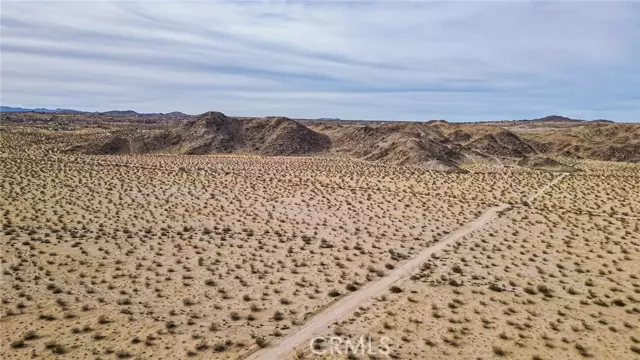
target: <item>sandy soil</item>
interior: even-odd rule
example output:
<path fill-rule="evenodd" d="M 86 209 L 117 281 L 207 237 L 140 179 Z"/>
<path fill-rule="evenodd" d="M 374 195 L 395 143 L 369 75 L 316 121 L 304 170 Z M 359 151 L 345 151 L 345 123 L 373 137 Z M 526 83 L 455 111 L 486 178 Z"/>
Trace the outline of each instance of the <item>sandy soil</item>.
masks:
<path fill-rule="evenodd" d="M 1 281 L 0 354 L 1 359 L 48 358 L 184 358 L 223 359 L 244 357 L 262 347 L 269 350 L 307 326 L 323 335 L 390 337 L 392 358 L 467 359 L 505 357 L 528 359 L 581 358 L 633 359 L 638 357 L 640 223 L 640 168 L 635 164 L 579 162 L 580 171 L 553 183 L 559 174 L 520 168 L 510 163 L 498 169 L 479 163 L 471 173 L 447 173 L 336 158 L 147 155 L 141 156 L 99 156 L 73 155 L 52 151 L 52 144 L 3 133 L 0 162 L 0 198 L 2 221 L 0 248 Z M 327 309 L 336 309 L 325 331 L 310 319 Z M 491 217 L 486 211 L 502 204 L 513 206 L 473 232 L 466 232 Z M 304 342 L 290 354 L 297 358 L 315 356 Z M 376 358 L 372 355 L 340 354 L 337 358 Z M 526 199 L 549 184 L 553 184 L 532 202 Z"/>
<path fill-rule="evenodd" d="M 270 158 L 231 156 L 35 156 L 27 155 L 1 157 L 3 218 L 2 249 L 2 358 L 21 358 L 28 354 L 42 356 L 59 353 L 80 358 L 104 356 L 151 358 L 159 355 L 227 358 L 251 352 L 258 345 L 280 340 L 334 300 L 379 279 L 497 203 L 520 203 L 530 190 L 550 181 L 554 175 L 516 170 L 507 178 L 504 173 L 451 174 L 338 159 L 304 158 Z"/>
<path fill-rule="evenodd" d="M 387 355 L 349 354 L 330 343 L 319 343 L 316 350 L 326 355 L 314 355 L 310 344 L 303 344 L 291 355 L 295 358 L 316 359 L 334 358 L 469 359 L 512 358 L 519 359 L 637 359 L 640 355 L 638 328 L 640 324 L 640 221 L 635 217 L 619 217 L 576 210 L 581 202 L 585 210 L 593 207 L 593 200 L 611 207 L 614 213 L 636 211 L 640 202 L 637 190 L 639 170 L 636 166 L 595 163 L 583 165 L 588 173 L 567 175 L 527 205 L 514 207 L 483 228 L 444 249 L 421 266 L 418 274 L 396 284 L 396 291 L 389 291 L 333 323 L 321 336 L 326 339 L 335 336 L 355 340 L 362 336 L 372 337 L 375 345 L 383 336 L 391 341 L 391 352 Z M 608 195 L 602 189 L 615 189 Z"/>
<path fill-rule="evenodd" d="M 400 280 L 408 278 L 426 260 L 433 254 L 450 244 L 468 234 L 481 228 L 496 217 L 498 213 L 507 209 L 510 205 L 503 204 L 491 208 L 484 212 L 481 216 L 444 238 L 434 245 L 422 250 L 419 254 L 384 277 L 337 301 L 311 319 L 300 329 L 275 346 L 252 354 L 247 359 L 278 359 L 286 356 L 299 346 L 323 331 L 332 323 L 366 303 L 370 299 L 387 291 L 391 285 Z"/>

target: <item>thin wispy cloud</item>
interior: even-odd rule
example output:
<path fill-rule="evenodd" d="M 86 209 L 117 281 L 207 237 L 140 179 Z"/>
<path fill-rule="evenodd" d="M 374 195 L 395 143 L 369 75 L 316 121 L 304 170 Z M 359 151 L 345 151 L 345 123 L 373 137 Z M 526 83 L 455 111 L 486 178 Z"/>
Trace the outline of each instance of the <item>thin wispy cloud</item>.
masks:
<path fill-rule="evenodd" d="M 33 2 L 3 1 L 1 16 L 2 105 L 60 107 L 99 110 L 132 108 L 138 111 L 152 112 L 185 111 L 193 114 L 215 109 L 233 115 L 282 115 L 294 117 L 327 117 L 418 120 L 440 118 L 456 121 L 521 118 L 557 113 L 575 117 L 637 121 L 640 117 L 640 69 L 637 60 L 640 56 L 640 4 L 629 2 L 355 2 L 127 2 Z"/>

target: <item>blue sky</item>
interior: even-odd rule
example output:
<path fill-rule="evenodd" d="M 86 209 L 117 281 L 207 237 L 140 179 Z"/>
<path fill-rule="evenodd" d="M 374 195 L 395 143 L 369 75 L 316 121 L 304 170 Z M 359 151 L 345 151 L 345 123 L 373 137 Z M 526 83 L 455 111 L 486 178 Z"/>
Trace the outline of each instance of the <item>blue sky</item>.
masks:
<path fill-rule="evenodd" d="M 469 121 L 530 118 L 553 114 L 589 119 L 605 118 L 620 121 L 640 121 L 640 2 L 522 1 L 357 1 L 272 1 L 266 2 L 224 1 L 1 1 L 1 103 L 8 106 L 70 108 L 87 110 L 132 109 L 142 112 L 182 111 L 193 114 L 211 110 L 242 116 L 282 115 L 292 117 L 337 117 L 355 119 L 429 120 Z"/>

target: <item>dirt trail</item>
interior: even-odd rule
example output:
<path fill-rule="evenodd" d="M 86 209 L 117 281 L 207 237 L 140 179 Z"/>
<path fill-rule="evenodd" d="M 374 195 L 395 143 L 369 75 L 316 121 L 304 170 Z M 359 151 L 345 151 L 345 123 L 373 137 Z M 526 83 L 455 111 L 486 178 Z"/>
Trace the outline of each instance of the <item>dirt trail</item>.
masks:
<path fill-rule="evenodd" d="M 480 154 L 484 156 L 489 157 L 495 160 L 498 164 L 501 169 L 502 167 L 503 169 L 504 165 L 500 159 L 501 158 L 495 157 L 497 156 L 490 155 L 481 151 L 477 150 L 473 150 L 473 152 Z"/>
<path fill-rule="evenodd" d="M 494 219 L 503 211 L 512 206 L 507 204 L 502 204 L 488 209 L 477 218 L 450 234 L 434 245 L 421 251 L 418 255 L 400 266 L 381 279 L 369 283 L 358 290 L 349 294 L 337 301 L 315 316 L 304 325 L 279 343 L 256 351 L 248 355 L 245 359 L 267 359 L 272 360 L 285 358 L 293 351 L 326 330 L 332 323 L 346 316 L 371 299 L 388 291 L 389 287 L 398 281 L 410 277 L 415 270 L 433 254 L 441 250 L 450 244 L 481 228 Z M 532 201 L 568 174 L 562 174 L 539 190 L 527 200 Z"/>
<path fill-rule="evenodd" d="M 280 359 L 291 353 L 294 349 L 325 330 L 330 324 L 355 310 L 373 297 L 385 293 L 391 285 L 398 281 L 409 277 L 425 261 L 433 254 L 459 239 L 480 228 L 496 217 L 498 213 L 508 208 L 508 204 L 502 204 L 486 210 L 482 215 L 446 237 L 436 244 L 420 252 L 417 256 L 400 266 L 384 277 L 374 282 L 369 283 L 357 291 L 351 293 L 336 302 L 314 317 L 296 332 L 274 346 L 262 349 L 249 355 L 247 359 Z"/>
<path fill-rule="evenodd" d="M 529 202 L 533 201 L 539 196 L 552 186 L 561 180 L 566 176 L 569 174 L 565 173 L 558 177 L 551 181 L 551 182 L 544 186 L 534 194 L 526 200 Z"/>

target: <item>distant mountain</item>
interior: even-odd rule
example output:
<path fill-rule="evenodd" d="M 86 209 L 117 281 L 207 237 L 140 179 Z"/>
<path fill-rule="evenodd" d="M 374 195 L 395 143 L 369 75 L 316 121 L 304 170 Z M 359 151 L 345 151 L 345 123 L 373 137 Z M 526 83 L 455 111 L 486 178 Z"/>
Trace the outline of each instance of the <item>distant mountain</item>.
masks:
<path fill-rule="evenodd" d="M 81 114 L 87 114 L 91 113 L 106 116 L 124 116 L 128 117 L 153 116 L 185 117 L 190 115 L 176 111 L 168 113 L 139 113 L 133 110 L 113 110 L 102 112 L 91 112 L 59 108 L 55 109 L 41 108 L 29 108 L 5 106 L 0 106 L 0 112 L 12 113 L 15 112 L 26 112 L 49 113 Z"/>
<path fill-rule="evenodd" d="M 132 110 L 110 110 L 112 111 L 100 112 L 99 113 L 100 115 L 111 116 L 135 116 L 142 115 Z"/>
<path fill-rule="evenodd" d="M 182 112 L 175 111 L 173 112 L 163 114 L 166 116 L 175 117 L 182 117 L 189 116 L 189 115 Z"/>
<path fill-rule="evenodd" d="M 39 108 L 28 108 L 16 107 L 4 106 L 0 106 L 0 112 L 29 112 L 52 113 L 75 113 L 77 114 L 85 112 L 71 109 L 65 109 L 59 108 L 55 109 Z"/>
<path fill-rule="evenodd" d="M 544 122 L 583 122 L 584 120 L 579 119 L 575 119 L 563 116 L 555 115 L 550 115 L 542 118 L 532 119 L 529 121 Z"/>
<path fill-rule="evenodd" d="M 110 110 L 112 111 L 100 112 L 96 112 L 96 114 L 107 116 L 114 116 L 137 117 L 150 117 L 154 116 L 156 117 L 160 116 L 175 117 L 187 117 L 191 115 L 176 111 L 168 113 L 139 113 L 133 110 Z"/>

